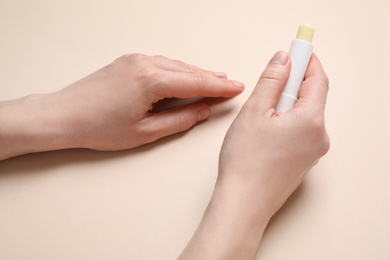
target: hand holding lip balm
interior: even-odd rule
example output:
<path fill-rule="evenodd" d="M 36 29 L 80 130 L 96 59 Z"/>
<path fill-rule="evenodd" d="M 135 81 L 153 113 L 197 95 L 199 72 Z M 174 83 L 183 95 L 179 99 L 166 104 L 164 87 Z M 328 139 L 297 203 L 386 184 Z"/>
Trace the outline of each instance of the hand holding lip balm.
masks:
<path fill-rule="evenodd" d="M 286 84 L 276 107 L 275 113 L 281 112 L 285 112 L 291 109 L 295 104 L 298 98 L 298 94 L 303 81 L 306 70 L 311 57 L 312 52 L 313 48 L 312 40 L 314 33 L 314 27 L 309 24 L 303 24 L 299 26 L 298 32 L 296 38 L 292 41 L 289 53 L 290 54 L 292 63 L 289 78 Z"/>

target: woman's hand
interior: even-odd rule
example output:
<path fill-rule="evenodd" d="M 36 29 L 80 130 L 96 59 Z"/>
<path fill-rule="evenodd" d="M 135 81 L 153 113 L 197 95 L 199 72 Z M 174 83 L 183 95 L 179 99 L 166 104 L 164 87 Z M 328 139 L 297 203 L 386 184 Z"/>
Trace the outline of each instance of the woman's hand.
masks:
<path fill-rule="evenodd" d="M 330 143 L 325 127 L 324 112 L 328 89 L 328 80 L 318 59 L 313 53 L 299 95 L 298 101 L 290 111 L 275 114 L 275 107 L 289 75 L 290 61 L 289 57 L 286 53 L 280 52 L 274 56 L 260 78 L 256 88 L 229 129 L 221 150 L 220 158 L 218 183 L 229 182 L 242 192 L 247 194 L 265 207 L 269 216 L 273 215 L 282 205 L 301 182 L 305 175 L 329 149 Z"/>
<path fill-rule="evenodd" d="M 162 56 L 148 56 L 140 54 L 133 54 L 120 57 L 112 63 L 87 77 L 60 91 L 51 94 L 30 96 L 16 100 L 0 102 L 0 160 L 21 154 L 35 152 L 68 148 L 87 148 L 99 150 L 120 150 L 132 148 L 190 128 L 196 123 L 209 117 L 210 109 L 206 104 L 198 103 L 159 113 L 151 113 L 152 105 L 161 99 L 174 97 L 179 98 L 189 98 L 201 96 L 208 97 L 232 97 L 241 93 L 244 89 L 244 84 L 236 81 L 227 80 L 226 74 L 207 71 L 175 60 L 171 60 Z"/>
<path fill-rule="evenodd" d="M 328 80 L 317 57 L 313 54 L 306 73 L 304 81 L 299 94 L 299 99 L 293 108 L 288 112 L 275 114 L 276 105 L 289 76 L 291 61 L 289 55 L 284 52 L 278 52 L 274 56 L 261 76 L 254 91 L 232 124 L 225 138 L 220 154 L 219 173 L 214 192 L 208 207 L 198 228 L 192 239 L 179 259 L 253 259 L 268 221 L 272 216 L 282 205 L 301 182 L 305 175 L 329 149 L 329 139 L 325 129 L 324 118 L 324 112 L 328 88 Z"/>
<path fill-rule="evenodd" d="M 209 117 L 211 109 L 205 104 L 192 104 L 169 111 L 160 113 L 151 113 L 152 105 L 161 99 L 174 97 L 179 98 L 190 98 L 199 96 L 212 97 L 232 97 L 244 91 L 244 85 L 235 81 L 228 81 L 225 74 L 218 74 L 160 56 L 151 57 L 140 54 L 134 54 L 121 57 L 106 67 L 65 89 L 58 94 L 70 102 L 62 102 L 71 131 L 83 142 L 80 146 L 99 150 L 121 150 L 136 147 L 175 133 L 187 130 L 196 123 Z"/>

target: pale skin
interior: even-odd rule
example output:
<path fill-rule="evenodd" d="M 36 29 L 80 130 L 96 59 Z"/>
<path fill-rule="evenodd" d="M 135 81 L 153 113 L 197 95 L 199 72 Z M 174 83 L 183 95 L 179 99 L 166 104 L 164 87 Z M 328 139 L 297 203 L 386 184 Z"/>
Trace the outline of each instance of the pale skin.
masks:
<path fill-rule="evenodd" d="M 220 153 L 219 172 L 213 195 L 197 230 L 189 243 L 179 258 L 180 259 L 253 259 L 262 237 L 264 231 L 270 219 L 298 186 L 306 174 L 329 149 L 330 142 L 325 128 L 324 117 L 324 112 L 328 89 L 328 80 L 317 57 L 313 54 L 299 95 L 299 99 L 293 109 L 284 113 L 275 114 L 275 108 L 279 97 L 288 78 L 291 62 L 290 58 L 287 53 L 279 52 L 274 56 L 261 76 L 254 91 L 237 116 L 227 133 Z"/>
<path fill-rule="evenodd" d="M 218 179 L 212 197 L 198 228 L 178 259 L 253 259 L 269 220 L 298 186 L 306 174 L 329 149 L 329 139 L 325 129 L 324 112 L 328 88 L 328 80 L 317 57 L 313 53 L 296 105 L 288 112 L 275 114 L 275 106 L 288 77 L 291 64 L 290 56 L 284 52 L 278 52 L 274 56 L 259 79 L 256 87 L 227 132 L 220 154 Z M 206 104 L 198 103 L 159 113 L 151 113 L 151 107 L 159 100 L 170 97 L 187 98 L 200 96 L 209 97 L 233 97 L 244 91 L 244 84 L 227 79 L 226 74 L 213 72 L 159 56 L 151 57 L 139 54 L 121 56 L 111 64 L 62 90 L 49 94 L 32 95 L 19 99 L 0 102 L 0 160 L 28 153 L 70 148 L 85 148 L 108 151 L 130 149 L 178 132 L 186 131 L 198 122 L 207 119 L 211 110 Z"/>
<path fill-rule="evenodd" d="M 198 103 L 185 106 L 169 111 L 158 113 L 151 113 L 152 105 L 161 99 L 174 97 L 178 98 L 207 97 L 232 97 L 241 93 L 244 89 L 244 83 L 228 80 L 225 73 L 216 73 L 160 56 L 151 57 L 141 54 L 123 55 L 107 66 L 73 84 L 68 87 L 54 93 L 34 95 L 14 100 L 0 102 L 0 160 L 23 154 L 37 152 L 70 148 L 87 148 L 97 150 L 109 151 L 129 149 L 145 144 L 175 133 L 187 130 L 198 122 L 207 119 L 210 114 L 210 109 L 206 104 Z"/>

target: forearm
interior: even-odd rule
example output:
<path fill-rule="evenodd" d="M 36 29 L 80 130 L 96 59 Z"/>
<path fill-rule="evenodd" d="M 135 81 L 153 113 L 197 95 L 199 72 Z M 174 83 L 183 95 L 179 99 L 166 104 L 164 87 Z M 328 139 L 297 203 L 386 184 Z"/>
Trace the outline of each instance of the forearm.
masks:
<path fill-rule="evenodd" d="M 5 101 L 0 102 L 0 160 L 6 159 L 12 157 L 23 154 L 37 152 L 69 148 L 75 146 L 75 142 L 72 138 L 66 131 L 63 113 L 61 106 L 60 96 L 56 93 L 51 94 L 36 94 L 13 100 Z"/>
<path fill-rule="evenodd" d="M 215 188 L 213 195 L 200 224 L 191 240 L 179 258 L 180 260 L 189 259 L 222 259 L 226 260 L 231 259 L 238 259 L 243 260 L 248 259 L 252 259 L 255 255 L 264 231 L 270 217 L 269 211 L 264 203 L 257 201 L 253 198 L 239 190 L 235 188 L 234 183 L 224 182 L 218 182 Z"/>

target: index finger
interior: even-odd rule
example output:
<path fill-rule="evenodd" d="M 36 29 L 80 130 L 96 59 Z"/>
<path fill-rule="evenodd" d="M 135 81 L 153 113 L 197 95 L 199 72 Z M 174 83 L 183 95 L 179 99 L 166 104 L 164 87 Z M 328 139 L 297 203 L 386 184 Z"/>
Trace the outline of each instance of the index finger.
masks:
<path fill-rule="evenodd" d="M 153 90 L 156 94 L 163 98 L 175 97 L 178 98 L 189 98 L 201 96 L 206 97 L 233 97 L 244 91 L 244 84 L 240 82 L 218 77 L 215 75 L 198 70 L 200 71 L 185 72 L 163 71 L 157 81 Z"/>
<path fill-rule="evenodd" d="M 311 58 L 306 72 L 304 81 L 301 87 L 299 94 L 299 98 L 296 105 L 298 107 L 303 104 L 307 104 L 311 109 L 323 113 L 326 103 L 327 95 L 329 87 L 329 81 L 317 56 L 313 53 Z"/>

